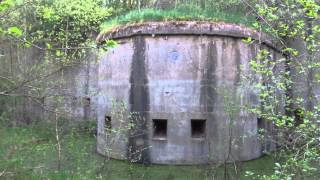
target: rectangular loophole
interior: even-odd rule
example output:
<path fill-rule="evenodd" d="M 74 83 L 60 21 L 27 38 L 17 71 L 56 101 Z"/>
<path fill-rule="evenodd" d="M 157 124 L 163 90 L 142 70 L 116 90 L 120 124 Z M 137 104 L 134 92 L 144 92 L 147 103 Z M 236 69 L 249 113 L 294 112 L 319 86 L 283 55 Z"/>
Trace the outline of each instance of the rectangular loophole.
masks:
<path fill-rule="evenodd" d="M 153 119 L 153 138 L 167 138 L 167 120 L 165 119 Z"/>
<path fill-rule="evenodd" d="M 86 106 L 90 106 L 91 100 L 91 98 L 89 97 L 83 97 L 82 100 L 83 105 Z"/>
<path fill-rule="evenodd" d="M 111 121 L 111 116 L 107 116 L 106 114 L 105 119 L 105 127 L 108 131 L 109 130 L 112 128 Z"/>
<path fill-rule="evenodd" d="M 262 129 L 264 127 L 263 123 L 263 119 L 260 117 L 258 117 L 257 120 L 257 125 L 258 129 Z"/>
<path fill-rule="evenodd" d="M 191 122 L 191 137 L 194 138 L 203 138 L 205 137 L 206 125 L 206 120 L 202 119 L 192 119 Z"/>

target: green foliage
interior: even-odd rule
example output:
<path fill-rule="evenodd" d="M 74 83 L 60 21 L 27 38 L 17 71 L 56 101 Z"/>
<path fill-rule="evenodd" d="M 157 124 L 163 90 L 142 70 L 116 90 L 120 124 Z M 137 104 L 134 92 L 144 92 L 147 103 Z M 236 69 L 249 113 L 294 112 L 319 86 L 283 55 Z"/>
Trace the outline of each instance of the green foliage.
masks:
<path fill-rule="evenodd" d="M 12 34 L 19 37 L 20 36 L 22 36 L 22 32 L 23 34 L 22 30 L 17 27 L 11 27 L 8 29 L 8 33 L 11 34 Z"/>
<path fill-rule="evenodd" d="M 102 0 L 57 0 L 53 1 L 49 0 L 35 0 L 31 1 L 17 1 L 9 6 L 4 6 L 7 8 L 1 12 L 9 17 L 2 18 L 0 13 L 0 19 L 2 22 L 2 29 L 8 29 L 7 34 L 18 37 L 18 41 L 23 45 L 28 47 L 32 46 L 45 51 L 48 51 L 47 55 L 52 59 L 58 59 L 61 61 L 66 62 L 73 61 L 82 57 L 88 49 L 96 48 L 94 39 L 101 23 L 109 16 L 111 15 L 111 8 L 106 8 L 102 6 Z M 9 3 L 1 3 L 5 5 Z"/>
<path fill-rule="evenodd" d="M 195 7 L 202 10 L 200 11 L 226 11 L 233 12 L 241 10 L 243 11 L 245 8 L 243 1 L 239 0 L 177 0 L 173 1 L 159 0 L 105 0 L 105 6 L 109 7 L 113 7 L 114 11 L 114 15 L 119 16 L 119 15 L 127 13 L 128 11 L 146 9 L 150 8 L 155 9 L 161 9 L 166 10 L 184 6 L 193 7 L 190 9 L 185 9 L 185 11 L 193 12 Z"/>
<path fill-rule="evenodd" d="M 56 143 L 54 137 L 54 131 L 53 124 L 40 124 L 32 126 L 24 127 L 9 128 L 2 125 L 0 127 L 0 161 L 0 179 L 93 179 L 124 180 L 131 179 L 161 180 L 170 178 L 180 180 L 190 179 L 195 180 L 210 179 L 214 178 L 219 179 L 223 178 L 223 167 L 217 169 L 214 175 L 206 174 L 207 166 L 166 166 L 154 165 L 146 166 L 139 164 L 129 164 L 123 161 L 112 160 L 108 163 L 106 168 L 101 171 L 102 166 L 105 158 L 96 153 L 96 138 L 92 135 L 90 131 L 83 131 L 79 132 L 77 129 L 73 128 L 68 131 L 60 130 L 64 132 L 61 136 L 63 150 L 62 153 L 62 168 L 60 171 L 56 170 Z M 247 162 L 241 166 L 241 170 L 245 171 L 264 172 L 271 172 L 273 164 L 272 158 L 266 156 L 261 159 Z M 248 179 L 243 172 L 240 179 Z M 232 169 L 234 165 L 230 164 L 228 168 Z M 127 170 L 131 168 L 132 175 Z"/>
<path fill-rule="evenodd" d="M 14 2 L 13 4 L 13 0 L 3 0 L 5 1 L 1 1 L 0 4 L 0 12 L 2 12 L 9 8 L 13 6 Z"/>
<path fill-rule="evenodd" d="M 242 0 L 208 0 L 206 1 L 205 2 L 205 9 L 212 11 L 225 11 L 232 12 L 242 10 L 240 11 L 245 11 L 246 7 Z M 248 1 L 251 3 L 256 3 L 253 1 Z"/>
<path fill-rule="evenodd" d="M 311 0 L 297 0 L 271 1 L 263 1 L 255 5 L 260 20 L 254 24 L 257 29 L 263 29 L 273 35 L 282 46 L 281 51 L 285 58 L 272 60 L 272 55 L 265 49 L 260 51 L 256 57 L 250 63 L 251 68 L 255 75 L 252 84 L 256 92 L 259 92 L 261 105 L 252 110 L 257 116 L 274 125 L 275 144 L 278 148 L 274 155 L 276 160 L 274 171 L 272 175 L 255 174 L 254 172 L 248 172 L 251 178 L 260 179 L 319 179 L 320 155 L 320 131 L 319 127 L 320 111 L 319 112 L 320 103 L 315 101 L 314 87 L 319 87 L 319 83 L 315 72 L 319 72 L 319 39 L 319 17 L 317 13 L 320 9 L 319 1 Z M 291 40 L 295 39 L 305 50 L 295 49 L 295 45 L 287 43 L 289 38 Z M 294 79 L 297 75 L 300 80 Z M 303 88 L 300 84 L 306 83 Z"/>
<path fill-rule="evenodd" d="M 287 63 L 287 59 L 279 59 L 276 61 L 270 61 L 270 53 L 266 50 L 261 50 L 255 59 L 250 62 L 251 69 L 261 78 L 255 80 L 253 87 L 256 92 L 259 92 L 261 105 L 252 110 L 256 115 L 264 120 L 273 124 L 275 128 L 274 132 L 275 142 L 273 142 L 277 145 L 278 149 L 274 155 L 278 163 L 275 164 L 274 174 L 270 176 L 258 174 L 254 177 L 257 179 L 307 179 L 319 176 L 317 173 L 320 162 L 319 140 L 320 134 L 320 130 L 318 124 L 320 118 L 319 103 L 314 107 L 315 109 L 309 110 L 305 108 L 299 96 L 297 97 L 288 96 L 288 90 L 295 85 L 288 77 L 289 72 L 288 72 L 283 69 L 279 71 L 280 67 Z M 294 109 L 291 107 L 299 107 L 301 108 Z"/>
<path fill-rule="evenodd" d="M 175 21 L 173 20 L 181 21 L 190 20 L 207 21 L 211 21 L 220 22 L 218 21 L 240 24 L 244 24 L 250 26 L 254 22 L 255 18 L 253 17 L 247 16 L 241 11 L 236 11 L 232 13 L 225 11 L 214 11 L 202 10 L 199 6 L 185 5 L 181 5 L 176 7 L 178 8 L 165 10 L 148 8 L 150 9 L 135 10 L 131 11 L 127 14 L 115 17 L 103 23 L 101 27 L 102 32 L 107 31 L 119 25 L 134 23 L 144 22 L 149 21 Z"/>
<path fill-rule="evenodd" d="M 100 24 L 106 17 L 110 16 L 111 10 L 106 8 L 101 7 L 103 1 L 95 0 L 81 0 L 77 1 L 71 0 L 57 0 L 52 3 L 51 1 L 43 1 L 34 6 L 36 20 L 42 23 L 33 25 L 29 31 L 32 43 L 40 40 L 47 39 L 47 45 L 48 49 L 56 49 L 55 55 L 58 57 L 66 57 L 75 59 L 84 54 L 85 47 L 93 47 L 94 41 L 94 32 L 97 32 Z"/>
<path fill-rule="evenodd" d="M 248 17 L 242 2 L 237 0 L 203 0 L 175 1 L 170 8 L 165 9 L 157 8 L 156 2 L 150 1 L 130 0 L 126 1 L 78 0 L 39 0 L 23 1 L 5 0 L 0 2 L 0 33 L 18 42 L 25 47 L 32 46 L 46 52 L 46 56 L 41 63 L 24 70 L 28 76 L 45 75 L 48 68 L 48 61 L 55 62 L 71 63 L 80 58 L 86 53 L 86 49 L 97 48 L 93 40 L 102 22 L 111 15 L 111 6 L 117 16 L 108 20 L 102 26 L 103 31 L 107 30 L 121 24 L 149 21 L 192 20 L 220 21 L 245 24 L 267 32 L 277 38 L 283 47 L 280 51 L 287 56 L 272 62 L 272 54 L 265 49 L 260 51 L 257 56 L 250 62 L 250 66 L 255 75 L 252 86 L 259 94 L 261 105 L 250 111 L 276 126 L 276 143 L 279 148 L 274 156 L 277 161 L 274 165 L 273 175 L 262 171 L 257 172 L 255 168 L 244 168 L 250 178 L 263 179 L 313 179 L 319 175 L 320 159 L 320 132 L 319 128 L 320 110 L 320 104 L 316 103 L 310 108 L 305 108 L 303 101 L 310 101 L 314 96 L 307 97 L 290 97 L 290 92 L 295 86 L 287 67 L 294 68 L 302 78 L 308 79 L 311 72 L 319 72 L 320 63 L 318 59 L 320 26 L 318 13 L 320 9 L 319 2 L 314 0 L 292 0 L 276 1 L 272 0 L 260 1 L 256 4 L 251 3 L 255 8 L 259 22 L 252 17 Z M 92 153 L 95 148 L 95 138 L 88 134 L 82 134 L 74 129 L 70 131 L 60 129 L 64 124 L 58 124 L 59 132 L 55 134 L 51 126 L 32 128 L 21 127 L 17 128 L 6 128 L 0 127 L 0 138 L 0 177 L 23 179 L 21 178 L 65 179 L 69 177 L 77 179 L 109 178 L 108 174 L 98 173 L 97 165 L 102 165 L 104 159 Z M 135 176 L 139 178 L 146 177 L 157 179 L 171 178 L 185 175 L 202 179 L 206 178 L 204 171 L 191 167 L 179 174 L 180 169 L 173 167 L 161 167 L 155 166 L 155 170 L 148 167 L 138 165 L 134 167 L 121 162 L 112 161 L 111 166 L 113 177 L 117 179 L 128 179 L 127 169 L 138 172 Z M 53 87 L 66 85 L 63 81 L 48 82 L 44 79 L 34 82 L 32 88 L 28 89 L 31 83 L 25 83 L 25 79 L 18 75 L 16 79 L 6 78 L 0 82 L 0 94 L 14 88 L 18 85 L 22 85 L 29 94 L 40 97 L 46 92 L 46 88 L 39 88 L 44 86 Z M 62 162 L 64 170 L 56 171 L 56 163 L 57 144 L 54 138 L 60 132 L 62 144 Z M 306 51 L 303 55 L 297 50 L 286 45 L 285 40 L 290 38 L 302 40 L 306 47 Z M 13 120 L 9 113 L 1 110 L 0 115 L 0 121 L 6 124 Z M 96 127 L 95 123 L 85 125 L 83 129 L 92 133 Z M 311 88 L 319 83 L 319 73 L 315 73 L 316 81 L 312 81 L 307 85 Z M 55 102 L 63 103 L 63 98 L 55 95 Z M 108 41 L 106 46 L 116 46 L 115 41 Z M 230 114 L 238 109 L 231 104 Z M 251 44 L 256 43 L 249 38 L 243 41 Z M 9 99 L 1 97 L 0 104 Z M 129 128 L 125 128 L 125 132 L 132 127 L 128 124 Z M 259 163 L 264 165 L 264 159 Z M 302 56 L 307 57 L 301 61 Z M 166 172 L 170 173 L 164 178 Z M 120 133 L 119 130 L 112 133 Z M 252 167 L 258 166 L 253 163 Z"/>

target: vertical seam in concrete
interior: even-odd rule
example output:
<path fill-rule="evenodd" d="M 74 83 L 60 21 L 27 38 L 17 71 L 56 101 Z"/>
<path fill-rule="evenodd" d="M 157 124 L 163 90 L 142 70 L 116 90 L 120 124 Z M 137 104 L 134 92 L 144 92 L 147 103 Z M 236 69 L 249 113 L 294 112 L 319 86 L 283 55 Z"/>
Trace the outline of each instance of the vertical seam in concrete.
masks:
<path fill-rule="evenodd" d="M 90 63 L 90 59 L 87 54 L 85 58 L 85 66 L 86 70 L 85 81 L 86 81 L 85 83 L 84 92 L 85 98 L 88 98 L 90 99 L 89 94 L 90 78 L 90 67 L 91 69 Z M 83 107 L 84 111 L 84 120 L 88 120 L 90 116 L 90 110 L 91 104 L 89 99 L 89 102 L 89 104 L 85 104 Z M 85 99 L 87 100 L 88 100 L 88 99 Z"/>
<path fill-rule="evenodd" d="M 133 41 L 134 41 L 134 51 L 132 59 L 132 64 L 130 78 L 130 95 L 129 99 L 130 105 L 130 112 L 136 113 L 133 118 L 131 116 L 131 122 L 134 123 L 134 129 L 130 132 L 128 145 L 129 145 L 127 157 L 132 160 L 134 158 L 133 160 L 144 163 L 150 163 L 150 159 L 148 141 L 148 128 L 149 114 L 148 114 L 150 105 L 147 73 L 145 52 L 146 50 L 146 45 L 145 40 L 143 36 L 136 36 Z"/>
<path fill-rule="evenodd" d="M 204 105 L 205 109 L 205 112 L 213 112 L 214 105 L 216 98 L 216 76 L 216 72 L 217 56 L 217 52 L 216 43 L 212 41 L 208 44 L 207 51 L 207 57 L 205 62 L 204 71 L 201 78 L 200 97 L 200 104 Z"/>
<path fill-rule="evenodd" d="M 237 70 L 236 75 L 235 84 L 234 84 L 236 88 L 238 86 L 240 82 L 240 80 L 241 76 L 240 78 L 241 71 L 240 67 L 241 61 L 241 56 L 240 49 L 239 45 L 240 46 L 238 42 L 238 39 L 235 39 L 234 46 L 235 46 L 235 50 L 236 62 L 235 61 Z"/>

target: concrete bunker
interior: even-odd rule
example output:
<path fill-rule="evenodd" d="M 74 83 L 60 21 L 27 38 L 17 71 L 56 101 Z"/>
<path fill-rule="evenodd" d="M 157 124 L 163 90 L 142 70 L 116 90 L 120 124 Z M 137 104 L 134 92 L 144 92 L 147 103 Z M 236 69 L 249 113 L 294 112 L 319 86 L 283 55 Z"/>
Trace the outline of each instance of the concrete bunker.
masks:
<path fill-rule="evenodd" d="M 268 37 L 264 34 L 243 26 L 233 24 L 198 22 L 150 22 L 146 23 L 120 27 L 113 31 L 102 34 L 98 37 L 99 41 L 113 39 L 118 41 L 118 46 L 104 54 L 99 64 L 99 78 L 98 82 L 100 93 L 98 97 L 97 112 L 98 125 L 97 148 L 99 153 L 118 159 L 134 159 L 139 162 L 163 164 L 198 164 L 225 161 L 229 152 L 234 160 L 241 161 L 254 159 L 261 156 L 266 146 L 270 149 L 272 145 L 258 138 L 258 128 L 263 125 L 257 117 L 241 108 L 232 113 L 232 119 L 228 109 L 228 100 L 241 107 L 248 105 L 257 105 L 258 99 L 256 92 L 252 92 L 242 84 L 242 75 L 250 73 L 249 60 L 253 58 L 261 48 L 266 48 L 272 52 L 272 60 L 280 57 Z M 243 42 L 243 38 L 249 37 L 262 42 L 249 44 Z M 119 108 L 115 108 L 117 103 L 123 104 L 125 108 L 120 112 Z M 112 128 L 116 133 L 108 133 L 105 127 Z M 270 124 L 264 127 L 272 128 Z M 228 143 L 232 137 L 232 144 Z M 228 151 L 230 145 L 231 152 Z"/>

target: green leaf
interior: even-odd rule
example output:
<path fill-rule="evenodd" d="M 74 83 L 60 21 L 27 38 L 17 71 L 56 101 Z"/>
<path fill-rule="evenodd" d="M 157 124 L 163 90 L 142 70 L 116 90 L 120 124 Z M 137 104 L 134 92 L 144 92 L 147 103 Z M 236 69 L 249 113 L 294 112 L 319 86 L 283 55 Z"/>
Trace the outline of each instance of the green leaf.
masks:
<path fill-rule="evenodd" d="M 24 45 L 24 47 L 28 48 L 31 47 L 31 43 L 29 42 L 25 42 Z"/>
<path fill-rule="evenodd" d="M 316 80 L 320 81 L 320 73 L 319 72 L 315 74 L 315 76 Z"/>
<path fill-rule="evenodd" d="M 19 37 L 22 36 L 23 31 L 17 27 L 11 27 L 8 29 L 8 33 Z"/>
<path fill-rule="evenodd" d="M 113 40 L 108 40 L 106 43 L 107 47 L 111 47 L 112 48 L 116 46 L 117 44 L 117 42 Z"/>
<path fill-rule="evenodd" d="M 52 47 L 53 46 L 49 43 L 46 43 L 46 45 L 47 49 L 51 49 Z"/>
<path fill-rule="evenodd" d="M 242 41 L 249 44 L 253 43 L 254 40 L 250 37 L 246 38 L 243 38 Z"/>
<path fill-rule="evenodd" d="M 50 19 L 54 14 L 54 12 L 52 8 L 46 7 L 43 9 L 43 18 L 48 19 Z"/>
<path fill-rule="evenodd" d="M 13 0 L 3 0 L 5 1 L 0 1 L 0 12 L 4 11 L 10 7 L 13 6 L 14 3 Z"/>
<path fill-rule="evenodd" d="M 60 50 L 56 50 L 55 54 L 57 54 L 55 55 L 59 57 L 62 56 L 62 52 Z"/>

